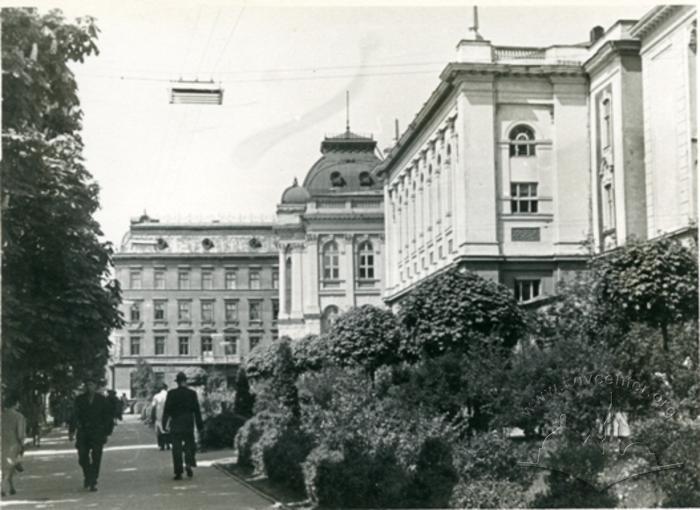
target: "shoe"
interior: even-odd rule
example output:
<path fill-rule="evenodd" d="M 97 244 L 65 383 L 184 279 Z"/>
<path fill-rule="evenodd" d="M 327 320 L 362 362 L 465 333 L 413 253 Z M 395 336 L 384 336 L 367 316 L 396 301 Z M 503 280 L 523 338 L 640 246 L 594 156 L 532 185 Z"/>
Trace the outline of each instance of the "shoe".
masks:
<path fill-rule="evenodd" d="M 83 488 L 87 488 L 86 489 L 90 487 L 90 484 L 87 479 L 84 479 Z"/>
<path fill-rule="evenodd" d="M 91 485 L 89 489 L 92 492 L 96 492 L 97 490 L 97 489 L 96 485 Z"/>
<path fill-rule="evenodd" d="M 165 449 L 163 447 L 159 447 L 159 450 L 162 451 Z"/>
<path fill-rule="evenodd" d="M 177 480 L 182 480 L 182 475 L 180 474 L 176 474 L 173 479 L 174 480 L 179 481 Z"/>
<path fill-rule="evenodd" d="M 188 478 L 192 478 L 193 476 L 193 472 L 191 468 L 192 467 L 187 466 L 186 469 L 187 476 Z"/>
<path fill-rule="evenodd" d="M 16 490 L 14 488 L 10 488 L 10 492 L 9 490 L 10 495 L 14 495 L 16 494 Z"/>

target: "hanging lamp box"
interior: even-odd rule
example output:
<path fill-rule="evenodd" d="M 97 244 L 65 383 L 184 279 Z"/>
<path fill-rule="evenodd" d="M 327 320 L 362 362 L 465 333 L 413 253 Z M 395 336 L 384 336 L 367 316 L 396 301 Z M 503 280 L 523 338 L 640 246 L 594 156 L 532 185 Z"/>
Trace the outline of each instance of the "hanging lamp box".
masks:
<path fill-rule="evenodd" d="M 172 82 L 170 88 L 170 104 L 182 104 L 203 105 L 207 104 L 216 105 L 221 105 L 223 102 L 223 89 L 212 81 L 208 82 L 192 81 L 181 81 Z"/>

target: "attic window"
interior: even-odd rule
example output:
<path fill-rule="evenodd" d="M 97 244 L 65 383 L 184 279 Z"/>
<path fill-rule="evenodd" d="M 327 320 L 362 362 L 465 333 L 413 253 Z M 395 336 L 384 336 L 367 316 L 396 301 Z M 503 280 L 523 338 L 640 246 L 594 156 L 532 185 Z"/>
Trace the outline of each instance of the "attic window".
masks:
<path fill-rule="evenodd" d="M 369 172 L 364 171 L 359 174 L 359 179 L 361 187 L 362 186 L 368 186 L 372 185 L 372 178 Z"/>
<path fill-rule="evenodd" d="M 336 171 L 335 171 L 330 174 L 331 185 L 334 187 L 341 187 L 345 185 L 345 181 L 340 172 Z"/>
<path fill-rule="evenodd" d="M 208 251 L 212 249 L 214 247 L 214 243 L 208 238 L 206 238 L 202 241 L 202 245 L 204 249 Z"/>

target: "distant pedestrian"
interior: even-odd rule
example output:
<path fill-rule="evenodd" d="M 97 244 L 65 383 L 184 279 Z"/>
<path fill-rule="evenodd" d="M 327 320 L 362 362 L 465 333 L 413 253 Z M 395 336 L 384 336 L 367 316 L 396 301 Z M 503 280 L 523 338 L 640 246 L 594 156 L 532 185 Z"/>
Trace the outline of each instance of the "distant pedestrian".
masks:
<path fill-rule="evenodd" d="M 161 423 L 164 429 L 169 429 L 171 435 L 173 460 L 175 480 L 181 480 L 183 471 L 183 448 L 184 446 L 185 468 L 188 478 L 193 476 L 192 468 L 196 467 L 195 450 L 194 427 L 201 433 L 203 425 L 199 404 L 196 392 L 186 386 L 187 377 L 183 372 L 179 372 L 176 377 L 178 388 L 168 391 Z"/>
<path fill-rule="evenodd" d="M 127 398 L 125 393 L 122 393 L 121 398 L 122 408 L 122 412 L 125 413 L 126 413 L 126 411 L 129 407 L 129 403 L 128 398 Z"/>
<path fill-rule="evenodd" d="M 163 425 L 163 416 L 165 404 L 168 393 L 166 384 L 162 384 L 160 391 L 154 396 L 152 403 L 154 425 L 156 433 L 158 446 L 161 451 L 165 449 L 170 449 L 170 436 Z"/>
<path fill-rule="evenodd" d="M 114 417 L 113 408 L 105 397 L 96 392 L 96 381 L 88 379 L 85 383 L 85 392 L 77 397 L 75 403 L 75 424 L 77 429 L 76 446 L 78 451 L 79 463 L 82 468 L 84 476 L 84 488 L 88 488 L 92 491 L 96 491 L 104 443 L 108 442 L 107 437 L 112 433 L 114 425 Z"/>
<path fill-rule="evenodd" d="M 2 426 L 2 480 L 1 495 L 6 497 L 6 489 L 13 496 L 16 492 L 13 483 L 13 478 L 15 471 L 22 471 L 21 464 L 21 457 L 24 451 L 24 442 L 26 430 L 26 422 L 25 418 L 18 410 L 18 400 L 13 396 L 6 396 L 3 401 Z"/>

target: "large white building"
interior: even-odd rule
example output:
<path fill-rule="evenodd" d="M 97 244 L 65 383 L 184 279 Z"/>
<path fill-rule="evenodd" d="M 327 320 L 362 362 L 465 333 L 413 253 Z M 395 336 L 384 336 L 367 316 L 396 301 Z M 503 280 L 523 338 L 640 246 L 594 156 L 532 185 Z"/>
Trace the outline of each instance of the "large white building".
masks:
<path fill-rule="evenodd" d="M 327 137 L 321 143 L 322 157 L 310 168 L 301 186 L 296 182 L 284 191 L 277 209 L 276 233 L 278 238 L 280 277 L 279 298 L 281 305 L 278 324 L 280 336 L 299 338 L 307 334 L 318 334 L 325 331 L 338 314 L 352 307 L 368 304 L 382 306 L 382 290 L 385 277 L 384 262 L 384 217 L 382 183 L 372 172 L 379 162 L 376 143 L 371 137 L 354 134 L 349 129 L 337 136 Z"/>
<path fill-rule="evenodd" d="M 621 245 L 631 237 L 644 239 L 667 235 L 696 238 L 697 204 L 697 173 L 695 101 L 695 67 L 696 9 L 692 6 L 658 6 L 640 20 L 620 20 L 606 31 L 595 26 L 587 43 L 540 48 L 494 46 L 476 31 L 458 44 L 456 61 L 447 65 L 436 88 L 376 172 L 385 182 L 387 267 L 384 297 L 392 305 L 422 280 L 447 267 L 457 264 L 511 287 L 519 302 L 534 302 L 555 292 L 556 284 L 574 270 L 583 269 L 591 250 L 601 252 Z"/>

